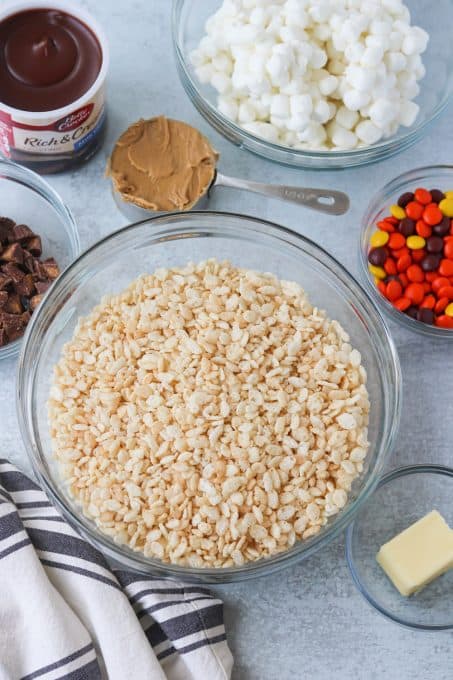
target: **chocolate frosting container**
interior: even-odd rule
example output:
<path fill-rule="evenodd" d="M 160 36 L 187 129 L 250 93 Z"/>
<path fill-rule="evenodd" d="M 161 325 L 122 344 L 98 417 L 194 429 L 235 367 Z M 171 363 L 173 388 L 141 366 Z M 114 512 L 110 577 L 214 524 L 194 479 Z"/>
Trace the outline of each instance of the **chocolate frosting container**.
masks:
<path fill-rule="evenodd" d="M 0 9 L 0 155 L 43 173 L 59 172 L 88 159 L 102 146 L 105 126 L 105 85 L 109 60 L 108 44 L 104 32 L 95 19 L 82 8 L 64 0 L 10 2 Z"/>

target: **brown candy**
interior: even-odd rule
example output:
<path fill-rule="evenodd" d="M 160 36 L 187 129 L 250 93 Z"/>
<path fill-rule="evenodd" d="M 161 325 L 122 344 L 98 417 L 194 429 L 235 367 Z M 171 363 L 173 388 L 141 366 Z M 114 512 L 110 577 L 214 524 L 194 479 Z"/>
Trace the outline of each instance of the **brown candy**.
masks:
<path fill-rule="evenodd" d="M 0 260 L 7 262 L 11 262 L 17 264 L 23 264 L 23 259 L 24 255 L 22 247 L 19 243 L 13 243 L 6 247 L 0 255 Z"/>
<path fill-rule="evenodd" d="M 0 217 L 0 347 L 21 337 L 24 332 L 32 313 L 40 303 L 44 294 L 58 276 L 60 272 L 57 262 L 52 257 L 41 262 L 42 247 L 41 238 L 26 225 L 17 223 L 7 217 Z"/>
<path fill-rule="evenodd" d="M 32 238 L 36 236 L 31 229 L 27 225 L 21 224 L 15 225 L 12 230 L 12 232 L 15 241 L 21 243 Z"/>
<path fill-rule="evenodd" d="M 25 242 L 25 248 L 35 257 L 40 257 L 42 253 L 42 248 L 41 239 L 38 235 L 33 237 Z"/>

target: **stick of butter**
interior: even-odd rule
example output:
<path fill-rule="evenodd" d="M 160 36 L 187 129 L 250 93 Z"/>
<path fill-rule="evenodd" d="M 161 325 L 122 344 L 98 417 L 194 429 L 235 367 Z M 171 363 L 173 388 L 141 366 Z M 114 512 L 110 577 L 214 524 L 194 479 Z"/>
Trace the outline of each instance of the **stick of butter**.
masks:
<path fill-rule="evenodd" d="M 421 589 L 433 580 L 453 567 L 453 532 L 439 513 L 434 510 L 383 545 L 379 551 L 376 558 L 381 567 L 402 595 L 408 596 Z"/>

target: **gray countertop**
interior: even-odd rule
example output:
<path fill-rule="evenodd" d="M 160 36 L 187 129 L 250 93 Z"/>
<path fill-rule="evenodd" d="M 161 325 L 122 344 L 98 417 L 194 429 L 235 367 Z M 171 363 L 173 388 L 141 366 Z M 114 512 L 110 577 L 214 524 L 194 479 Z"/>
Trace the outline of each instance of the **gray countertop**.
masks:
<path fill-rule="evenodd" d="M 116 137 L 131 121 L 161 113 L 184 119 L 204 130 L 221 153 L 221 167 L 224 173 L 282 183 L 323 186 L 345 190 L 351 195 L 352 207 L 348 215 L 334 219 L 256 196 L 219 190 L 212 199 L 210 208 L 247 213 L 278 222 L 314 239 L 357 274 L 357 244 L 361 217 L 372 192 L 399 173 L 423 164 L 452 162 L 453 132 L 451 109 L 434 125 L 424 140 L 402 154 L 377 165 L 337 172 L 314 172 L 283 168 L 238 149 L 216 134 L 195 111 L 178 80 L 173 57 L 170 33 L 170 4 L 168 0 L 113 2 L 106 0 L 90 0 L 84 3 L 101 20 L 111 44 L 111 66 L 109 82 L 109 125 L 107 142 L 102 152 L 84 167 L 71 173 L 51 177 L 49 181 L 67 203 L 76 218 L 84 248 L 127 222 L 113 204 L 108 181 L 103 178 L 106 157 Z M 348 680 L 450 680 L 453 676 L 453 638 L 451 633 L 421 634 L 400 628 L 373 612 L 354 588 L 344 557 L 344 542 L 342 537 L 321 552 L 301 564 L 271 577 L 216 589 L 225 601 L 227 629 L 235 660 L 234 680 L 292 680 L 298 678 Z M 388 469 L 415 462 L 453 463 L 453 347 L 425 339 L 392 325 L 404 374 L 404 408 L 398 443 L 388 463 Z M 1 454 L 25 469 L 27 465 L 17 426 L 15 408 L 15 359 L 1 364 L 0 416 Z"/>

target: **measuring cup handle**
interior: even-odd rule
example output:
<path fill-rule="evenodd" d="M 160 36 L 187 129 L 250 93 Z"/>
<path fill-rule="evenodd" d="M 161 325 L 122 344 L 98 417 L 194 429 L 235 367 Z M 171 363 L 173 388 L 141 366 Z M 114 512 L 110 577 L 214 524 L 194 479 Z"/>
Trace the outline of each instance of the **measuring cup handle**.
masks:
<path fill-rule="evenodd" d="M 340 215 L 345 213 L 349 208 L 350 203 L 349 198 L 345 193 L 338 191 L 326 189 L 312 188 L 304 188 L 292 186 L 267 184 L 225 176 L 218 173 L 215 182 L 215 186 L 221 186 L 244 190 L 290 202 L 322 212 L 333 215 Z"/>

